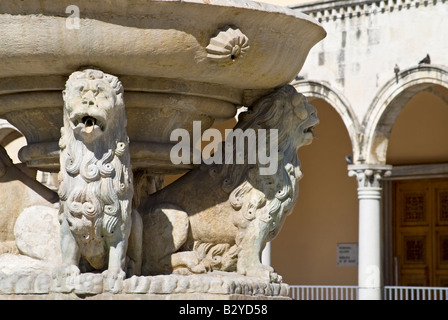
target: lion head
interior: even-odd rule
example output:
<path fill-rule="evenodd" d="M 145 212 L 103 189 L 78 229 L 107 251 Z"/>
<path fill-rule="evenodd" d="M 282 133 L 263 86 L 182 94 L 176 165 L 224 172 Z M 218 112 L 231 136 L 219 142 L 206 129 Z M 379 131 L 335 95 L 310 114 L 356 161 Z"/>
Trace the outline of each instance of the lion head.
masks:
<path fill-rule="evenodd" d="M 266 141 L 270 141 L 272 131 L 275 132 L 278 145 L 278 163 L 279 172 L 291 166 L 294 167 L 297 174 L 296 178 L 301 178 L 300 165 L 297 154 L 297 150 L 301 147 L 310 144 L 314 137 L 313 129 L 318 125 L 319 121 L 315 107 L 308 103 L 306 97 L 299 93 L 291 85 L 286 85 L 267 96 L 262 98 L 246 111 L 240 114 L 238 123 L 233 130 L 241 129 L 243 131 L 251 129 L 255 132 L 259 132 L 259 129 L 265 129 L 266 135 Z M 227 176 L 222 187 L 229 192 L 246 180 L 249 170 L 254 171 L 255 168 L 260 166 L 260 162 L 254 165 L 248 165 L 248 148 L 245 149 L 243 165 L 223 165 L 218 168 L 212 168 L 212 172 L 219 172 Z M 269 176 L 265 176 L 263 180 L 270 180 Z M 238 150 L 234 146 L 234 154 Z"/>
<path fill-rule="evenodd" d="M 245 112 L 240 115 L 240 120 L 237 125 L 237 128 L 248 129 L 248 128 L 257 129 L 278 129 L 279 154 L 283 154 L 288 151 L 288 156 L 293 158 L 298 148 L 310 144 L 314 137 L 313 130 L 319 122 L 316 108 L 307 102 L 306 97 L 296 91 L 294 87 L 286 85 L 267 96 L 262 98 Z"/>
<path fill-rule="evenodd" d="M 115 129 L 117 124 L 123 125 L 124 108 L 123 95 L 123 88 L 117 77 L 102 72 L 98 70 L 88 69 L 83 71 L 75 72 L 70 76 L 66 84 L 66 88 L 63 92 L 64 104 L 64 120 L 66 124 L 73 132 L 76 137 L 85 141 L 90 142 Z"/>
<path fill-rule="evenodd" d="M 245 113 L 242 113 L 235 128 L 248 129 L 266 129 L 267 135 L 267 141 L 269 141 L 270 129 L 275 129 L 278 136 L 278 171 L 271 175 L 260 175 L 258 168 L 261 164 L 249 165 L 223 165 L 218 172 L 223 178 L 222 188 L 229 193 L 229 201 L 234 209 L 242 212 L 247 220 L 258 218 L 270 223 L 268 240 L 274 238 L 279 231 L 284 218 L 292 211 L 292 207 L 296 200 L 298 193 L 297 183 L 302 176 L 297 150 L 301 147 L 310 144 L 314 137 L 313 129 L 319 122 L 316 109 L 308 103 L 306 98 L 291 86 L 287 85 L 277 90 L 273 93 L 261 99 Z"/>

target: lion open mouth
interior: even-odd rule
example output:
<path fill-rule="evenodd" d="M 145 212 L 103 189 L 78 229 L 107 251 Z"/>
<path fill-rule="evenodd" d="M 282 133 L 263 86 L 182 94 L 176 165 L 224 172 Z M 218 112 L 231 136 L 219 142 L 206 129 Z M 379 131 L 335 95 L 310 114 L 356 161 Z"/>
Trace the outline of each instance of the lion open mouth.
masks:
<path fill-rule="evenodd" d="M 103 123 L 104 123 L 100 118 L 92 117 L 94 116 L 84 114 L 84 115 L 79 116 L 75 117 L 72 121 L 73 125 L 75 128 L 79 126 L 83 127 L 83 128 L 86 133 L 90 133 L 93 131 L 97 128 L 101 130 L 102 131 L 104 131 L 105 127 Z"/>
<path fill-rule="evenodd" d="M 303 130 L 303 134 L 308 134 L 312 135 L 313 138 L 317 137 L 316 136 L 314 132 L 315 127 L 319 124 L 319 119 L 318 121 L 317 117 L 311 117 L 307 122 L 307 123 Z"/>
<path fill-rule="evenodd" d="M 309 126 L 304 129 L 303 132 L 305 134 L 311 134 L 314 138 L 315 136 L 315 135 L 313 131 L 317 125 L 318 124 L 314 124 L 314 125 Z"/>
<path fill-rule="evenodd" d="M 313 131 L 315 127 L 315 125 L 308 127 L 303 130 L 304 133 L 313 133 Z"/>
<path fill-rule="evenodd" d="M 97 121 L 95 118 L 88 116 L 86 116 L 82 118 L 82 123 L 83 123 L 85 127 L 85 131 L 88 133 L 92 132 Z"/>

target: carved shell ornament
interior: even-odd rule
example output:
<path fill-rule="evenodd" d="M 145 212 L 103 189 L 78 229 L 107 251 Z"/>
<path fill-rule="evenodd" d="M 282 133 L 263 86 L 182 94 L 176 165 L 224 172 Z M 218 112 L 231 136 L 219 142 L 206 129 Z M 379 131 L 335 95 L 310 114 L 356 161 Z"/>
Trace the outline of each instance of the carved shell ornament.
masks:
<path fill-rule="evenodd" d="M 249 48 L 249 42 L 248 37 L 241 32 L 238 28 L 229 26 L 222 29 L 211 39 L 209 44 L 206 48 L 208 54 L 207 55 L 208 58 L 224 62 L 229 61 L 234 61 L 245 54 Z"/>

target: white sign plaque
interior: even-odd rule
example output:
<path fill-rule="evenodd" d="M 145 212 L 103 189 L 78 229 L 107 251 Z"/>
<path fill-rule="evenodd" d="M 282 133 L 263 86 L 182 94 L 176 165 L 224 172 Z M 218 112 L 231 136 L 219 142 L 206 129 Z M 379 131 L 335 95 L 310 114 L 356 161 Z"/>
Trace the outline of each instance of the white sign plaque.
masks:
<path fill-rule="evenodd" d="M 337 265 L 342 266 L 357 266 L 358 264 L 358 244 L 356 243 L 341 243 L 337 244 Z"/>

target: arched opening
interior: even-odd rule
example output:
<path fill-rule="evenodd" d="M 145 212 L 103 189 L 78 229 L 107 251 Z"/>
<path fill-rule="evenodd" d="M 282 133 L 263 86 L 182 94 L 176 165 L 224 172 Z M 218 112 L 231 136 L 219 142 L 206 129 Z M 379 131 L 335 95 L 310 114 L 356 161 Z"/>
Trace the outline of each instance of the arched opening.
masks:
<path fill-rule="evenodd" d="M 0 119 L 0 145 L 5 148 L 8 154 L 14 163 L 19 163 L 20 161 L 17 155 L 19 150 L 22 146 L 26 144 L 26 141 L 22 134 L 12 125 L 7 121 L 3 119 Z"/>
<path fill-rule="evenodd" d="M 352 154 L 352 144 L 345 125 L 339 114 L 332 105 L 322 99 L 315 99 L 307 97 L 317 110 L 320 123 L 315 130 L 317 137 L 311 145 L 301 148 L 298 152 L 304 175 L 299 184 L 299 197 L 292 213 L 287 219 L 278 237 L 271 242 L 271 257 L 272 265 L 283 278 L 286 283 L 306 285 L 357 285 L 357 266 L 338 265 L 337 256 L 337 244 L 358 243 L 358 203 L 356 191 L 357 184 L 355 179 L 348 177 L 345 156 Z"/>
<path fill-rule="evenodd" d="M 446 102 L 445 88 L 448 88 L 448 71 L 445 67 L 428 65 L 411 68 L 400 73 L 397 80 L 393 77 L 383 86 L 376 96 L 363 120 L 362 126 L 365 127 L 364 132 L 364 139 L 362 142 L 360 157 L 364 159 L 365 163 L 374 164 L 385 164 L 388 151 L 390 137 L 392 129 L 405 105 L 419 93 L 423 91 L 430 93 Z M 431 130 L 422 123 L 418 128 L 424 128 L 431 132 Z M 420 112 L 424 111 L 423 106 L 420 106 Z"/>
<path fill-rule="evenodd" d="M 18 155 L 21 148 L 27 145 L 26 139 L 19 130 L 12 125 L 7 121 L 3 119 L 0 119 L 0 145 L 5 148 L 6 152 L 14 165 L 24 173 L 30 177 L 30 178 L 35 179 L 49 188 L 54 191 L 56 191 L 58 187 L 57 173 L 53 173 L 41 171 L 28 167 L 26 164 L 21 162 Z"/>
<path fill-rule="evenodd" d="M 421 91 L 410 100 L 401 111 L 393 126 L 389 142 L 386 163 L 394 165 L 410 165 L 434 163 L 448 163 L 448 128 L 447 124 L 448 118 L 448 89 L 439 86 L 435 86 Z"/>
<path fill-rule="evenodd" d="M 394 165 L 393 174 L 390 180 L 385 182 L 384 194 L 385 200 L 386 233 L 385 254 L 387 284 L 410 286 L 448 286 L 448 128 L 446 124 L 448 119 L 448 88 L 438 85 L 431 85 L 413 95 L 401 108 L 392 128 L 387 148 L 386 163 Z"/>

